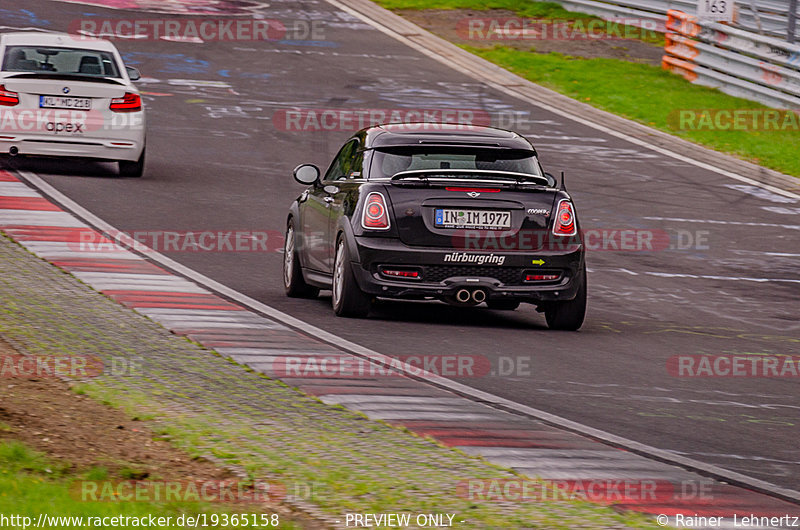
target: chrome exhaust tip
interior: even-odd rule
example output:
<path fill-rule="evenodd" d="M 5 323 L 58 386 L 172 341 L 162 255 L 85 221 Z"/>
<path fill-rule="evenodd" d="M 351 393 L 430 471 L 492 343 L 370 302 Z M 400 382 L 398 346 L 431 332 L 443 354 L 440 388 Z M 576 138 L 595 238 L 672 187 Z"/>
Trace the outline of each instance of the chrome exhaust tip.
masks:
<path fill-rule="evenodd" d="M 456 293 L 455 297 L 458 302 L 463 303 L 468 303 L 470 300 L 471 296 L 470 292 L 466 289 L 461 289 Z"/>
<path fill-rule="evenodd" d="M 481 303 L 485 301 L 487 297 L 487 295 L 485 291 L 481 289 L 477 289 L 472 292 L 472 300 L 477 304 Z"/>

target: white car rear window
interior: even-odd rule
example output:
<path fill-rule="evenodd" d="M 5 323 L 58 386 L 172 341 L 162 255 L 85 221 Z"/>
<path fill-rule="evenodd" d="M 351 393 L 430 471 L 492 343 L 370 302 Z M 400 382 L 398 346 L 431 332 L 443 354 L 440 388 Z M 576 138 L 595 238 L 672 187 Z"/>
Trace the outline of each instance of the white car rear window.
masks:
<path fill-rule="evenodd" d="M 2 71 L 18 72 L 32 72 L 46 74 L 70 74 L 90 76 L 119 78 L 120 74 L 113 56 L 110 52 L 96 50 L 40 46 L 8 46 L 5 51 L 2 66 Z"/>

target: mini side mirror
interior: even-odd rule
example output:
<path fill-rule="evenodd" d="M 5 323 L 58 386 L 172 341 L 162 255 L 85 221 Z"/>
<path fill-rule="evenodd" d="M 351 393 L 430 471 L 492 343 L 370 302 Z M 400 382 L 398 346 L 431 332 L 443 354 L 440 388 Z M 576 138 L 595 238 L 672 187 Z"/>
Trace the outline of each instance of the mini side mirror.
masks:
<path fill-rule="evenodd" d="M 312 164 L 301 164 L 294 169 L 293 172 L 294 179 L 298 182 L 305 185 L 311 185 L 317 182 L 320 176 L 320 171 L 318 167 Z"/>

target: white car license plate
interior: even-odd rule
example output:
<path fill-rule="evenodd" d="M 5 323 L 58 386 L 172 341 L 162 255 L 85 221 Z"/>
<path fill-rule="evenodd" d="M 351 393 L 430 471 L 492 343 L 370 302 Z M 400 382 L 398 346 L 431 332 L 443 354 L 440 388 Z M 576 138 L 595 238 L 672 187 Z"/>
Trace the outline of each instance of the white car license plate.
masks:
<path fill-rule="evenodd" d="M 53 108 L 66 109 L 87 110 L 91 110 L 91 98 L 62 97 L 60 96 L 40 96 L 40 108 Z"/>
<path fill-rule="evenodd" d="M 493 229 L 506 229 L 511 227 L 511 212 L 505 211 L 472 210 L 456 209 L 435 209 L 435 226 L 439 228 Z"/>

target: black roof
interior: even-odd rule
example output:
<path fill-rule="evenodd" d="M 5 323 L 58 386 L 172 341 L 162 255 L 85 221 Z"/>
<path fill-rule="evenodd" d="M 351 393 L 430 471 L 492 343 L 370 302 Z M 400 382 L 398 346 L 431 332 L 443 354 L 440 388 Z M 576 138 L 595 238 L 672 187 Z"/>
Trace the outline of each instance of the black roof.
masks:
<path fill-rule="evenodd" d="M 366 128 L 355 135 L 362 139 L 365 148 L 435 145 L 442 146 L 471 146 L 475 147 L 530 150 L 534 150 L 530 142 L 518 134 L 510 131 L 491 127 L 461 124 L 447 124 L 424 122 L 418 123 L 399 123 L 378 125 Z"/>

